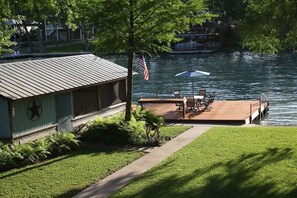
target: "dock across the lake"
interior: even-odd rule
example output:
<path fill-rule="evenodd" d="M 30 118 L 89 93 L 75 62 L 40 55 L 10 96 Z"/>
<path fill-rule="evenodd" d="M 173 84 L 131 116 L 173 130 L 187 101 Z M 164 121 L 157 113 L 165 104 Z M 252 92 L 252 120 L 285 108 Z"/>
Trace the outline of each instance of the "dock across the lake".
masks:
<path fill-rule="evenodd" d="M 160 116 L 164 117 L 165 121 L 170 122 L 198 123 L 221 124 L 247 124 L 252 123 L 255 119 L 260 117 L 267 113 L 269 109 L 269 101 L 253 100 L 217 100 L 212 103 L 210 108 L 204 111 L 182 109 L 177 111 L 176 105 L 174 99 L 166 98 L 143 98 L 138 101 L 146 110 L 151 110 L 156 114 Z M 177 102 L 182 102 L 182 100 Z"/>

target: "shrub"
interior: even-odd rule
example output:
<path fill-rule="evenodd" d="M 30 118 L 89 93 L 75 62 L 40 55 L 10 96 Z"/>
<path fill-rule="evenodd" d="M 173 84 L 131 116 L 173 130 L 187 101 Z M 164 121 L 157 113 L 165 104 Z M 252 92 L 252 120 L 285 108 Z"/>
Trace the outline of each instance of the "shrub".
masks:
<path fill-rule="evenodd" d="M 159 116 L 158 116 L 151 111 L 147 111 L 140 107 L 139 107 L 132 111 L 132 115 L 136 118 L 135 119 L 140 121 L 141 120 L 146 122 L 146 124 L 153 126 L 159 126 L 159 127 L 163 125 L 164 123 L 164 118 Z"/>
<path fill-rule="evenodd" d="M 70 132 L 63 133 L 56 133 L 51 135 L 44 139 L 35 140 L 35 141 L 24 144 L 4 144 L 0 142 L 0 172 L 5 171 L 10 169 L 27 165 L 35 163 L 45 159 L 51 156 L 55 156 L 77 148 L 79 146 L 79 142 L 74 135 Z"/>
<path fill-rule="evenodd" d="M 100 117 L 96 117 L 95 121 L 94 121 L 87 125 L 87 131 L 81 134 L 81 140 L 94 141 L 104 144 L 121 145 L 125 144 L 136 145 L 142 145 L 149 144 L 146 135 L 146 125 L 149 124 L 153 126 L 161 126 L 164 122 L 163 118 L 157 116 L 151 112 L 142 110 L 141 108 L 137 108 L 136 110 L 132 111 L 131 121 L 128 122 L 124 121 L 124 112 L 111 117 L 104 119 Z"/>
<path fill-rule="evenodd" d="M 145 123 L 143 122 L 137 122 L 134 117 L 128 122 L 124 122 L 124 114 L 120 113 L 118 115 L 104 119 L 100 117 L 96 117 L 95 121 L 94 121 L 87 125 L 87 131 L 81 134 L 81 139 L 89 141 L 95 141 L 104 144 L 120 145 L 127 144 L 131 144 L 133 145 L 140 144 L 143 142 L 141 133 L 142 134 L 144 133 L 144 129 Z"/>
<path fill-rule="evenodd" d="M 0 172 L 7 170 L 10 167 L 14 167 L 16 166 L 15 161 L 15 153 L 11 150 L 9 145 L 6 145 L 2 143 L 0 143 Z"/>
<path fill-rule="evenodd" d="M 131 121 L 127 122 L 122 122 L 122 125 L 120 126 L 120 130 L 125 131 L 128 135 L 128 143 L 134 145 L 142 145 L 147 143 L 146 137 L 145 134 L 145 122 L 143 121 L 138 121 L 133 117 L 132 116 Z"/>
<path fill-rule="evenodd" d="M 79 147 L 79 140 L 76 139 L 75 135 L 70 132 L 65 132 L 61 133 L 55 133 L 50 136 L 47 137 L 46 140 L 48 143 L 48 151 L 54 156 L 76 149 Z"/>

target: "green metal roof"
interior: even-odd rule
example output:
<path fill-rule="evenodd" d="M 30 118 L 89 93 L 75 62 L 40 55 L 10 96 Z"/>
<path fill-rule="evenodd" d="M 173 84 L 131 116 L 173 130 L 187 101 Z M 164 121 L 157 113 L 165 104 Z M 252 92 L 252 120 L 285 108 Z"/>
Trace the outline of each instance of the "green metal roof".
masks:
<path fill-rule="evenodd" d="M 121 66 L 91 54 L 84 55 L 80 55 L 45 59 L 29 61 L 16 62 L 0 64 L 0 93 L 3 97 L 15 100 L 35 96 L 41 95 L 84 87 L 95 85 L 126 78 L 127 76 L 127 69 Z"/>

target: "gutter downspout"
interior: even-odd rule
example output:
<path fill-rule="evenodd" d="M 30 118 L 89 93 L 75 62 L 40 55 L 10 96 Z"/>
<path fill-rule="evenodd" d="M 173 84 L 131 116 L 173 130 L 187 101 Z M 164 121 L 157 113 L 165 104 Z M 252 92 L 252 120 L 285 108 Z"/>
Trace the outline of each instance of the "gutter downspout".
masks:
<path fill-rule="evenodd" d="M 10 136 L 10 140 L 12 144 L 14 139 L 13 131 L 13 127 L 12 120 L 14 116 L 15 112 L 14 112 L 15 110 L 13 106 L 12 105 L 12 100 L 9 100 L 8 102 L 9 116 L 9 120 Z"/>

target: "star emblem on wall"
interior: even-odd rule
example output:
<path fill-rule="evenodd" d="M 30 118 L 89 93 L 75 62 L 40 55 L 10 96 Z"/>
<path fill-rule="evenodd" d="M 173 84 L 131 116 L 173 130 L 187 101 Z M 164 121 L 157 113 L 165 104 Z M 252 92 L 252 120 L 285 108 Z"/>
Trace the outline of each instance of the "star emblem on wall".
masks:
<path fill-rule="evenodd" d="M 28 102 L 27 107 L 27 115 L 30 120 L 35 121 L 39 119 L 41 117 L 42 113 L 42 106 L 40 101 L 36 99 L 32 99 Z"/>

